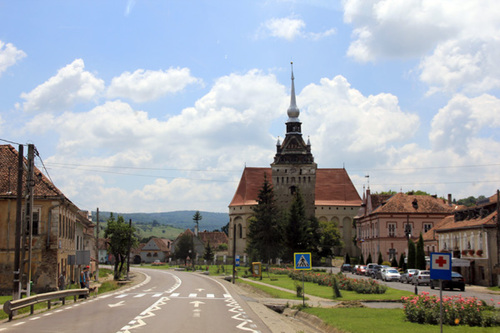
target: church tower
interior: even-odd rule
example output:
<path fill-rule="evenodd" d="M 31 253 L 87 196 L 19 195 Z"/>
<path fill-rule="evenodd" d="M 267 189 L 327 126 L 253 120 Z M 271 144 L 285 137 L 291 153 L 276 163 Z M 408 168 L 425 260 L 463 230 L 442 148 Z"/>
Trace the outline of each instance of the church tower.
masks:
<path fill-rule="evenodd" d="M 302 137 L 301 128 L 301 123 L 299 119 L 300 112 L 296 104 L 296 100 L 294 84 L 293 65 L 292 62 L 291 79 L 291 98 L 290 105 L 287 112 L 289 118 L 286 124 L 286 135 L 282 144 L 279 139 L 276 146 L 277 152 L 271 165 L 272 173 L 272 181 L 278 206 L 284 210 L 288 210 L 292 202 L 294 193 L 299 189 L 304 200 L 306 216 L 308 218 L 315 215 L 315 195 L 316 175 L 317 165 L 314 161 L 309 140 L 306 144 Z"/>

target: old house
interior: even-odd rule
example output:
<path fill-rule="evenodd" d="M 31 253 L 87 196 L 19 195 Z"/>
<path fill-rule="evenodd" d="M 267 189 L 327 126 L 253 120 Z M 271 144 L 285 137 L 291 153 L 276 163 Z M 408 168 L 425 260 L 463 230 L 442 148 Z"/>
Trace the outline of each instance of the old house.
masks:
<path fill-rule="evenodd" d="M 172 242 L 172 253 L 175 255 L 176 247 L 180 239 L 183 235 L 187 235 L 191 237 L 193 241 L 194 253 L 190 256 L 190 260 L 194 259 L 197 264 L 202 260 L 205 252 L 205 248 L 208 243 L 214 252 L 215 255 L 222 244 L 227 244 L 228 240 L 227 236 L 224 232 L 214 231 L 211 232 L 207 231 L 198 232 L 196 226 L 194 232 L 190 229 L 186 229 L 183 233 L 179 234 L 177 238 Z M 219 251 L 220 254 L 227 254 L 227 251 Z"/>
<path fill-rule="evenodd" d="M 453 270 L 457 271 L 463 275 L 467 283 L 488 286 L 500 285 L 500 274 L 499 233 L 500 225 L 498 219 L 499 206 L 498 199 L 498 194 L 496 194 L 472 207 L 465 207 L 454 212 L 454 214 L 443 219 L 439 226 L 433 232 L 437 239 L 439 252 L 448 252 L 452 253 L 452 260 Z M 462 263 L 466 261 L 467 265 L 454 265 L 454 261 Z"/>
<path fill-rule="evenodd" d="M 147 263 L 152 263 L 158 260 L 161 262 L 166 262 L 170 256 L 171 250 L 172 241 L 168 239 L 153 237 L 146 243 L 141 245 L 139 252 L 140 262 Z M 138 261 L 134 257 L 134 262 Z"/>
<path fill-rule="evenodd" d="M 444 218 L 453 214 L 455 210 L 455 206 L 444 200 L 434 196 L 397 193 L 391 196 L 385 195 L 371 195 L 369 188 L 364 197 L 362 206 L 356 218 L 357 240 L 365 260 L 371 255 L 372 260 L 376 260 L 381 252 L 383 260 L 388 261 L 394 259 L 399 260 L 400 255 L 407 252 L 409 239 L 417 242 L 420 235 L 430 230 Z"/>
<path fill-rule="evenodd" d="M 87 227 L 82 225 L 80 209 L 65 196 L 40 170 L 34 167 L 33 200 L 32 258 L 30 270 L 27 264 L 23 270 L 25 274 L 22 278 L 22 289 L 26 288 L 29 275 L 33 284 L 33 291 L 38 292 L 57 290 L 57 278 L 62 271 L 67 272 L 67 276 L 74 280 L 78 267 L 74 262 L 77 252 L 77 246 L 76 229 L 89 227 L 86 220 Z M 0 145 L 0 294 L 11 294 L 13 290 L 13 280 L 16 234 L 16 219 L 18 151 L 10 145 Z M 25 200 L 22 202 L 22 213 L 24 218 L 26 206 Z M 26 184 L 27 172 L 23 172 L 23 184 Z M 26 229 L 21 231 L 27 233 Z"/>

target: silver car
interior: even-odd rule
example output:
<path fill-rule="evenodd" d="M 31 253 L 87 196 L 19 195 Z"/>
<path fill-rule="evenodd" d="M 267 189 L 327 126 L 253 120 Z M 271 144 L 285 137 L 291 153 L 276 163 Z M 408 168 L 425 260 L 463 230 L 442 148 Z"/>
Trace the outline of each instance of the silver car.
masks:
<path fill-rule="evenodd" d="M 382 270 L 382 280 L 387 281 L 399 281 L 400 277 L 400 274 L 396 269 L 392 268 L 386 268 Z"/>
<path fill-rule="evenodd" d="M 413 277 L 412 280 L 412 284 L 417 285 L 423 285 L 421 284 L 429 285 L 430 283 L 430 271 L 422 270 L 418 271 Z"/>

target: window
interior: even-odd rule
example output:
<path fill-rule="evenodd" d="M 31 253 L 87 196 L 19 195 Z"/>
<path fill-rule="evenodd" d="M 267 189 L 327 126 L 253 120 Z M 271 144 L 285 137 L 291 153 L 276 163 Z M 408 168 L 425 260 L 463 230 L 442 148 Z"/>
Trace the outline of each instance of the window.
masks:
<path fill-rule="evenodd" d="M 238 228 L 239 238 L 243 238 L 242 235 L 243 235 L 242 230 L 242 225 L 240 224 L 239 223 Z"/>
<path fill-rule="evenodd" d="M 389 250 L 389 259 L 391 262 L 394 258 L 395 259 L 397 260 L 396 255 L 396 249 L 392 248 L 390 249 Z"/>
<path fill-rule="evenodd" d="M 433 226 L 433 224 L 431 223 L 424 223 L 424 233 L 425 233 L 430 230 Z"/>
<path fill-rule="evenodd" d="M 396 235 L 396 223 L 388 223 L 388 233 L 389 237 L 395 237 Z"/>

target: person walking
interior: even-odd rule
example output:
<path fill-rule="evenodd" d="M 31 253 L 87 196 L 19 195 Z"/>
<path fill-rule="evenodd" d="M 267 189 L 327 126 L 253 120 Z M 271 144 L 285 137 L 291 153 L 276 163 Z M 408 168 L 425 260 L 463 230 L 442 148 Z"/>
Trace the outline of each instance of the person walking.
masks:
<path fill-rule="evenodd" d="M 58 279 L 58 286 L 59 290 L 65 290 L 66 286 L 66 272 L 64 271 L 62 271 Z"/>

